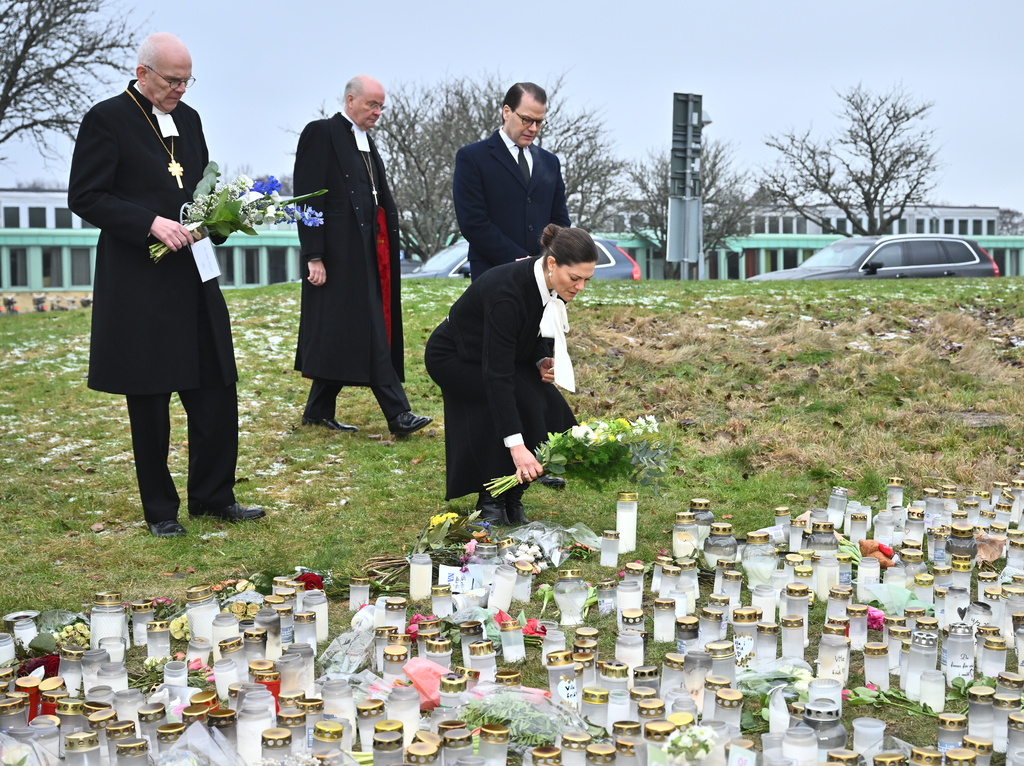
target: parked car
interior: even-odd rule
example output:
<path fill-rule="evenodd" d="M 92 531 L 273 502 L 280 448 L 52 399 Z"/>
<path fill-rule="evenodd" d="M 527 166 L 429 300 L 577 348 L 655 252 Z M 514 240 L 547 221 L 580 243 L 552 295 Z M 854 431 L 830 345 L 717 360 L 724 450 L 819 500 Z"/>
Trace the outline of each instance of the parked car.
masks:
<path fill-rule="evenodd" d="M 935 235 L 907 235 L 857 237 L 838 240 L 817 252 L 797 267 L 753 276 L 750 281 L 822 279 L 882 279 L 889 278 L 998 277 L 1000 272 L 992 257 L 975 241 L 958 237 Z"/>
<path fill-rule="evenodd" d="M 470 277 L 470 271 L 468 261 L 468 242 L 461 240 L 456 243 L 439 251 L 418 268 L 402 274 L 403 277 L 414 278 L 455 277 Z M 637 263 L 611 239 L 595 239 L 599 257 L 593 277 L 601 279 L 620 279 L 641 280 L 641 272 Z"/>

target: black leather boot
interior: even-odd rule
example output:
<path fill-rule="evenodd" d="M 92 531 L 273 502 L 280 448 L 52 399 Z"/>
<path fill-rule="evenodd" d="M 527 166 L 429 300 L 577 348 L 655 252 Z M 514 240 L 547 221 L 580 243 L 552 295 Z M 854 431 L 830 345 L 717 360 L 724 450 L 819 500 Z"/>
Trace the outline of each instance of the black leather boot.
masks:
<path fill-rule="evenodd" d="M 506 514 L 509 524 L 514 525 L 523 525 L 529 523 L 529 519 L 526 517 L 522 499 L 524 493 L 530 486 L 529 482 L 525 482 L 516 486 L 504 493 Z"/>
<path fill-rule="evenodd" d="M 508 524 L 506 513 L 506 493 L 496 498 L 490 494 L 487 490 L 482 490 L 479 494 L 476 508 L 480 513 L 477 520 L 483 522 L 487 522 L 493 525 L 500 526 L 504 526 Z"/>

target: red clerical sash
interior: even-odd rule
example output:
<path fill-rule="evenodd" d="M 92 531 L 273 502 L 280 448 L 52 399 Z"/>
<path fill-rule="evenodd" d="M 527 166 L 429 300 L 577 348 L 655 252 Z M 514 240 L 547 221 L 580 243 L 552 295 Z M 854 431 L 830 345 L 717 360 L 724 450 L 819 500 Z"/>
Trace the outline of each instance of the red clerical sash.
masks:
<path fill-rule="evenodd" d="M 376 217 L 377 224 L 376 251 L 382 298 L 383 311 L 389 346 L 391 342 L 392 315 L 391 308 L 391 287 L 390 254 L 389 242 L 385 212 L 382 208 L 378 206 Z"/>

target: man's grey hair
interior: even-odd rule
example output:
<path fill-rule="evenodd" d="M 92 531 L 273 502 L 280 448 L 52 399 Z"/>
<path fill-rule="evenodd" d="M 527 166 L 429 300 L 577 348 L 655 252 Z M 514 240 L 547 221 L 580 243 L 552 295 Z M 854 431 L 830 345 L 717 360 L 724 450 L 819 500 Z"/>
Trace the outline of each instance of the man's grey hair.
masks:
<path fill-rule="evenodd" d="M 357 75 L 348 81 L 345 86 L 343 94 L 343 98 L 346 99 L 349 95 L 358 96 L 364 92 L 365 86 L 363 75 Z"/>
<path fill-rule="evenodd" d="M 157 62 L 158 56 L 161 50 L 169 45 L 175 45 L 185 49 L 184 43 L 177 37 L 169 33 L 155 33 L 150 35 L 144 40 L 139 49 L 137 56 L 137 62 L 138 66 L 154 67 Z"/>

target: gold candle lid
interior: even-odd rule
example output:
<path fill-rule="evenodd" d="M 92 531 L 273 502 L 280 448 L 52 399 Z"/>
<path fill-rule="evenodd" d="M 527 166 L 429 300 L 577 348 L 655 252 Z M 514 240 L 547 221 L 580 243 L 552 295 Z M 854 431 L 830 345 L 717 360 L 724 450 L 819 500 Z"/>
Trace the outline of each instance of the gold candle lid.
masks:
<path fill-rule="evenodd" d="M 184 732 L 186 728 L 186 724 L 178 722 L 179 723 L 171 723 L 163 724 L 157 727 L 157 740 L 163 743 L 172 743 L 177 741 Z"/>
<path fill-rule="evenodd" d="M 886 656 L 888 652 L 888 647 L 887 643 L 881 642 L 870 642 L 865 643 L 863 651 L 865 656 L 880 657 Z"/>
<path fill-rule="evenodd" d="M 403 597 L 388 597 L 385 602 L 385 611 L 405 611 L 407 607 L 407 599 Z"/>
<path fill-rule="evenodd" d="M 56 708 L 56 712 L 70 715 L 83 715 L 84 701 L 77 698 L 64 698 L 57 701 Z"/>
<path fill-rule="evenodd" d="M 508 742 L 510 737 L 510 732 L 509 727 L 499 723 L 487 723 L 480 727 L 479 733 L 481 741 L 492 744 L 504 744 Z"/>
<path fill-rule="evenodd" d="M 676 653 L 666 653 L 663 658 L 663 663 L 666 667 L 678 670 L 682 670 L 685 663 L 685 655 Z"/>
<path fill-rule="evenodd" d="M 969 688 L 968 691 L 969 700 L 977 702 L 991 702 L 995 694 L 995 689 L 991 687 L 975 685 Z"/>
<path fill-rule="evenodd" d="M 690 500 L 690 511 L 699 510 L 709 510 L 712 502 L 708 499 L 702 498 L 694 498 Z"/>
<path fill-rule="evenodd" d="M 447 584 L 442 585 L 436 585 L 431 587 L 431 593 L 432 597 L 442 597 L 451 595 L 451 585 Z"/>
<path fill-rule="evenodd" d="M 435 745 L 424 742 L 413 742 L 406 750 L 406 757 L 409 763 L 417 764 L 426 763 L 434 763 L 437 761 L 439 748 Z"/>
<path fill-rule="evenodd" d="M 715 535 L 722 535 L 727 536 L 733 534 L 733 527 L 731 523 L 723 522 L 717 522 L 710 525 L 710 534 Z"/>
<path fill-rule="evenodd" d="M 732 709 L 742 707 L 743 694 L 738 690 L 729 688 L 718 689 L 715 696 L 716 702 L 720 707 Z"/>
<path fill-rule="evenodd" d="M 677 729 L 677 725 L 671 720 L 677 716 L 689 716 L 690 723 L 683 726 L 692 724 L 692 715 L 685 713 L 678 713 L 672 715 L 669 720 L 658 720 L 645 722 L 643 726 L 644 736 L 649 740 L 656 742 L 664 742 Z"/>
<path fill-rule="evenodd" d="M 634 492 L 618 492 L 617 495 L 617 500 L 621 502 L 634 501 L 638 501 L 638 493 Z"/>
<path fill-rule="evenodd" d="M 374 722 L 374 731 L 377 732 L 392 731 L 403 732 L 404 728 L 403 722 L 395 719 L 385 719 Z"/>
<path fill-rule="evenodd" d="M 978 753 L 971 749 L 962 747 L 960 748 L 953 748 L 946 750 L 944 754 L 947 766 L 975 766 Z"/>
<path fill-rule="evenodd" d="M 873 757 L 873 766 L 906 766 L 906 758 L 900 753 L 881 753 Z"/>
<path fill-rule="evenodd" d="M 402 749 L 403 741 L 403 734 L 396 731 L 378 731 L 373 734 L 373 750 L 381 752 L 398 752 Z"/>
<path fill-rule="evenodd" d="M 136 730 L 135 722 L 132 720 L 115 720 L 107 725 L 105 729 L 106 735 L 108 740 L 119 740 L 134 737 Z M 188 710 L 190 708 L 185 708 L 183 712 Z"/>
<path fill-rule="evenodd" d="M 256 659 L 258 660 L 253 660 L 248 663 L 248 669 L 250 674 L 254 674 L 258 672 L 262 672 L 274 670 L 275 666 L 273 661 L 262 659 Z"/>
<path fill-rule="evenodd" d="M 470 635 L 479 635 L 483 633 L 482 624 L 478 621 L 468 621 L 459 624 L 459 626 L 461 635 L 469 636 Z"/>
<path fill-rule="evenodd" d="M 610 690 L 600 687 L 584 687 L 582 694 L 582 701 L 593 704 L 607 704 L 609 699 Z"/>
<path fill-rule="evenodd" d="M 492 641 L 484 639 L 486 640 L 475 641 L 469 644 L 469 651 L 470 655 L 475 657 L 484 656 L 494 653 L 494 645 Z"/>
<path fill-rule="evenodd" d="M 521 685 L 521 672 L 515 669 L 507 668 L 499 669 L 495 674 L 495 682 L 500 685 L 505 686 L 517 686 Z"/>
<path fill-rule="evenodd" d="M 626 664 L 616 661 L 600 662 L 600 674 L 608 678 L 615 679 L 624 679 L 628 678 L 629 669 Z"/>
<path fill-rule="evenodd" d="M 226 708 L 211 709 L 207 715 L 207 724 L 212 727 L 216 728 L 234 726 L 237 722 L 237 715 L 234 710 Z M 306 720 L 303 714 L 302 719 Z"/>
<path fill-rule="evenodd" d="M 93 732 L 80 731 L 65 735 L 65 751 L 79 752 L 98 748 L 98 736 Z"/>
<path fill-rule="evenodd" d="M 781 624 L 783 628 L 804 628 L 804 617 L 801 615 L 786 615 L 781 618 Z"/>
<path fill-rule="evenodd" d="M 614 745 L 603 743 L 588 744 L 585 751 L 587 763 L 604 764 L 614 764 L 617 750 Z"/>
<path fill-rule="evenodd" d="M 324 704 L 322 700 L 317 698 L 303 698 L 296 703 L 296 707 L 306 714 L 311 714 L 322 713 L 324 709 Z"/>
<path fill-rule="evenodd" d="M 1019 710 L 1021 706 L 1021 697 L 1019 693 L 1015 694 L 1001 694 L 997 693 L 993 699 L 993 704 L 995 708 L 1003 710 Z"/>
<path fill-rule="evenodd" d="M 562 761 L 561 756 L 561 748 L 554 746 L 542 746 L 531 749 L 531 753 L 535 766 L 561 766 Z"/>
<path fill-rule="evenodd" d="M 277 714 L 277 721 L 279 726 L 290 728 L 294 728 L 304 724 L 306 720 L 306 714 L 302 711 L 295 708 L 288 708 L 282 707 Z"/>
<path fill-rule="evenodd" d="M 263 747 L 274 749 L 282 749 L 291 747 L 292 736 L 291 731 L 285 728 L 271 728 L 263 731 L 261 737 Z"/>
<path fill-rule="evenodd" d="M 967 719 L 965 715 L 956 713 L 942 713 L 938 715 L 938 725 L 940 729 L 953 730 L 965 730 L 967 727 Z"/>
<path fill-rule="evenodd" d="M 368 718 L 383 715 L 385 707 L 384 700 L 375 698 L 366 698 L 356 704 L 357 714 L 358 718 Z"/>
<path fill-rule="evenodd" d="M 854 751 L 843 749 L 829 750 L 826 755 L 826 763 L 851 764 L 855 766 L 859 763 L 860 758 L 859 754 Z"/>
<path fill-rule="evenodd" d="M 94 730 L 105 729 L 111 723 L 117 720 L 117 714 L 112 708 L 106 708 L 92 713 L 87 717 L 90 729 Z"/>
<path fill-rule="evenodd" d="M 212 586 L 208 585 L 197 585 L 186 588 L 185 593 L 186 601 L 199 601 L 213 596 Z"/>
<path fill-rule="evenodd" d="M 313 738 L 323 741 L 341 741 L 343 734 L 343 728 L 341 724 L 335 721 L 325 721 L 323 720 L 316 723 L 314 727 Z"/>
<path fill-rule="evenodd" d="M 267 641 L 267 630 L 264 628 L 253 627 L 245 630 L 243 633 L 244 640 L 251 642 L 264 643 Z"/>
<path fill-rule="evenodd" d="M 114 591 L 102 591 L 94 594 L 94 605 L 101 606 L 110 606 L 121 605 L 122 601 L 120 592 Z"/>
<path fill-rule="evenodd" d="M 231 653 L 242 649 L 244 642 L 242 636 L 235 636 L 223 639 L 218 642 L 219 649 L 222 655 L 226 653 Z"/>
<path fill-rule="evenodd" d="M 768 622 L 758 622 L 756 625 L 757 634 L 762 635 L 777 635 L 779 632 L 779 624 Z"/>
<path fill-rule="evenodd" d="M 979 755 L 991 755 L 993 752 L 993 743 L 991 739 L 970 735 L 964 735 L 963 740 L 964 748 L 967 748 Z"/>
<path fill-rule="evenodd" d="M 546 665 L 553 667 L 559 667 L 573 665 L 574 661 L 572 657 L 572 651 L 564 650 L 549 653 L 546 658 Z M 470 647 L 471 655 L 473 650 L 473 644 Z"/>

